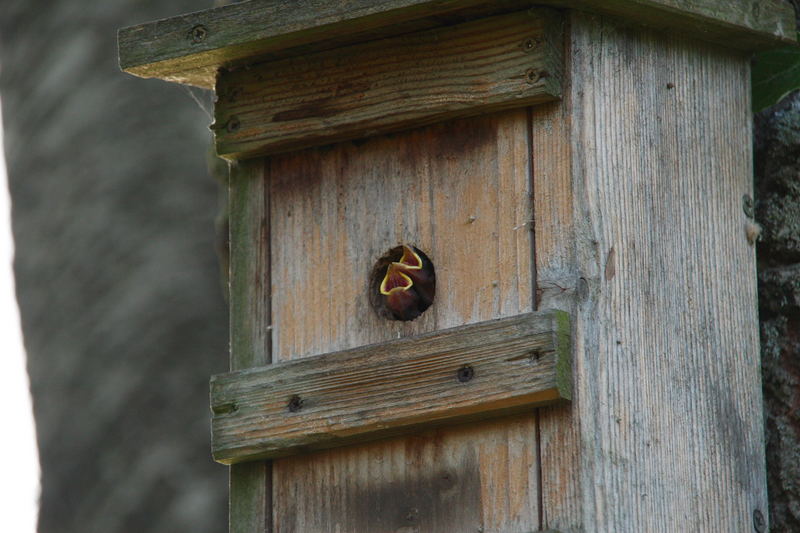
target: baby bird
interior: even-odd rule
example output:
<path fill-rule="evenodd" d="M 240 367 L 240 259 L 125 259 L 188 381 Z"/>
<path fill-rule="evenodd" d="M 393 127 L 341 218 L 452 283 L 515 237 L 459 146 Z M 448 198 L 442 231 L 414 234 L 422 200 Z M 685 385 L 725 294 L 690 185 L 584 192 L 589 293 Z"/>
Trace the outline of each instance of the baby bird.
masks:
<path fill-rule="evenodd" d="M 435 293 L 435 274 L 432 263 L 425 254 L 414 246 L 402 245 L 402 257 L 398 261 L 390 263 L 380 286 L 380 292 L 385 298 L 386 307 L 395 319 L 407 321 L 415 319 L 432 304 Z"/>

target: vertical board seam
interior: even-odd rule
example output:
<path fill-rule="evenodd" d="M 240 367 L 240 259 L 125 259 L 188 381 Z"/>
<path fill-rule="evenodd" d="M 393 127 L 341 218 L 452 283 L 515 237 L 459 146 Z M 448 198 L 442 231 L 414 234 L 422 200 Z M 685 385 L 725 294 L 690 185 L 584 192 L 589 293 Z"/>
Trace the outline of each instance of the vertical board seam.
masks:
<path fill-rule="evenodd" d="M 268 333 L 265 340 L 266 363 L 271 364 L 273 360 L 272 293 L 272 272 L 271 268 L 272 260 L 271 201 L 271 184 L 270 159 L 265 157 L 262 170 L 263 190 L 262 196 L 264 219 L 262 223 L 264 228 L 263 237 L 266 241 L 268 246 L 264 264 L 265 272 L 264 276 L 265 286 L 265 317 L 268 327 Z M 265 471 L 264 482 L 265 486 L 264 495 L 265 499 L 264 528 L 265 533 L 272 533 L 274 529 L 273 496 L 273 476 L 272 461 L 265 461 Z"/>
<path fill-rule="evenodd" d="M 528 158 L 528 193 L 526 197 L 529 210 L 529 227 L 531 258 L 531 304 L 533 310 L 538 310 L 539 303 L 538 298 L 537 284 L 535 218 L 535 204 L 534 197 L 535 193 L 533 135 L 533 109 L 529 106 L 526 110 L 527 125 L 526 129 Z M 534 426 L 535 436 L 535 445 L 537 492 L 538 530 L 543 529 L 543 518 L 544 512 L 543 508 L 544 498 L 542 463 L 541 430 L 540 419 L 541 409 L 536 409 Z"/>

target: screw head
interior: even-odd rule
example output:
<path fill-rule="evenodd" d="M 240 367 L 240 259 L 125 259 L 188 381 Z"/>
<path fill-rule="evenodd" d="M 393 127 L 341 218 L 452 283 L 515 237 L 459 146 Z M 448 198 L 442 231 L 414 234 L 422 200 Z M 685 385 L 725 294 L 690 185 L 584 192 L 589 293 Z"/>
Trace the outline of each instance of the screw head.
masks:
<path fill-rule="evenodd" d="M 470 365 L 465 365 L 458 369 L 457 374 L 457 378 L 460 383 L 465 383 L 473 379 L 474 375 L 474 370 Z"/>
<path fill-rule="evenodd" d="M 530 52 L 534 50 L 541 44 L 541 40 L 537 38 L 528 38 L 521 43 L 521 47 L 524 52 Z"/>
<path fill-rule="evenodd" d="M 753 524 L 754 530 L 758 533 L 766 533 L 767 529 L 766 524 L 766 520 L 763 514 L 758 508 L 753 511 Z"/>
<path fill-rule="evenodd" d="M 237 116 L 231 116 L 227 122 L 225 128 L 227 132 L 232 133 L 236 132 L 240 128 L 241 124 Z"/>
<path fill-rule="evenodd" d="M 289 412 L 297 412 L 301 410 L 303 406 L 303 401 L 299 395 L 293 395 L 289 400 L 287 405 Z"/>
<path fill-rule="evenodd" d="M 528 84 L 534 84 L 547 77 L 548 73 L 545 71 L 540 71 L 533 68 L 528 68 L 525 73 L 525 79 Z"/>
<path fill-rule="evenodd" d="M 208 30 L 204 25 L 200 24 L 195 26 L 189 31 L 188 36 L 190 40 L 194 43 L 199 43 L 205 40 L 208 34 Z"/>

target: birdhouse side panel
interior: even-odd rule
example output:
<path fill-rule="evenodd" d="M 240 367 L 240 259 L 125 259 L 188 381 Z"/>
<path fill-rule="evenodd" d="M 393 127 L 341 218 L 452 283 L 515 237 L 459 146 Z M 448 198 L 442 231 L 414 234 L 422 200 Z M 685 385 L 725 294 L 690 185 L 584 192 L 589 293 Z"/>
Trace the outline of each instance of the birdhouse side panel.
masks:
<path fill-rule="evenodd" d="M 752 195 L 751 130 L 749 56 L 682 36 L 624 25 L 613 19 L 576 12 L 570 14 L 570 87 L 565 93 L 570 116 L 575 266 L 574 361 L 576 392 L 571 407 L 540 409 L 544 527 L 565 530 L 581 527 L 587 531 L 747 531 L 768 529 L 754 250 L 748 231 L 754 223 L 743 209 L 743 198 Z M 542 276 L 561 261 L 537 246 L 537 273 Z M 543 196 L 535 160 L 534 183 L 538 202 Z M 537 208 L 537 222 L 548 212 Z M 542 297 L 556 301 L 546 290 Z"/>

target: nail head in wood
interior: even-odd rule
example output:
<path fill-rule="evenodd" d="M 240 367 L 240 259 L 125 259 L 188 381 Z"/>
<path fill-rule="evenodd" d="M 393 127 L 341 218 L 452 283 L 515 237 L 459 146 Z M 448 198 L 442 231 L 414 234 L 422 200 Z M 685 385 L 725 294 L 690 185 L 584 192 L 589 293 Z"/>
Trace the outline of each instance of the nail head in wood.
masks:
<path fill-rule="evenodd" d="M 473 379 L 475 373 L 473 368 L 469 365 L 465 365 L 460 368 L 457 372 L 457 378 L 459 382 L 464 383 L 468 382 Z"/>
<path fill-rule="evenodd" d="M 302 409 L 303 405 L 303 401 L 300 396 L 296 395 L 292 395 L 287 404 L 288 410 L 293 413 L 298 412 Z"/>
<path fill-rule="evenodd" d="M 203 42 L 206 38 L 208 34 L 207 28 L 204 25 L 200 24 L 194 26 L 189 33 L 189 39 L 195 44 Z"/>
<path fill-rule="evenodd" d="M 528 52 L 532 51 L 542 44 L 542 39 L 537 37 L 535 38 L 529 38 L 524 40 L 522 44 L 523 51 Z"/>
<path fill-rule="evenodd" d="M 533 68 L 530 68 L 526 70 L 525 76 L 527 83 L 531 84 L 535 84 L 541 80 L 547 77 L 547 72 L 538 70 Z"/>
<path fill-rule="evenodd" d="M 225 128 L 228 133 L 233 133 L 239 130 L 241 125 L 241 124 L 237 116 L 231 116 L 226 123 L 226 127 Z"/>

